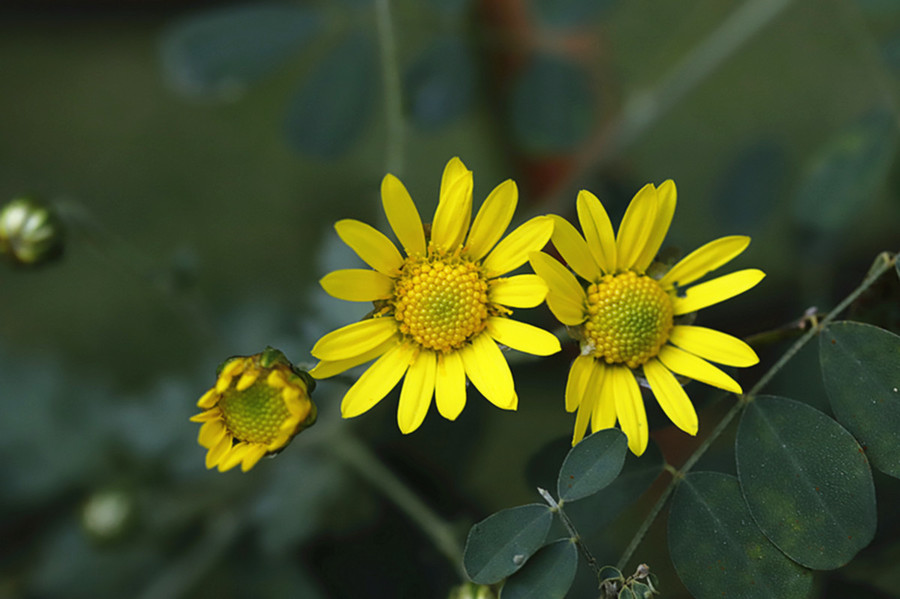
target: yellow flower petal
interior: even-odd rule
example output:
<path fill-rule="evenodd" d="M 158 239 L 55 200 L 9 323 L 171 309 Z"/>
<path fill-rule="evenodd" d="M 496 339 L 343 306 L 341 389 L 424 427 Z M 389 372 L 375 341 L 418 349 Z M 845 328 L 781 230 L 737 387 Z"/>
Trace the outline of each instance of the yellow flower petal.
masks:
<path fill-rule="evenodd" d="M 390 317 L 368 319 L 342 327 L 325 335 L 316 343 L 311 351 L 312 355 L 321 360 L 335 361 L 356 357 L 369 351 L 385 342 L 397 333 L 398 328 L 397 321 Z"/>
<path fill-rule="evenodd" d="M 587 244 L 599 268 L 605 273 L 615 273 L 617 260 L 617 253 L 616 242 L 611 222 L 605 209 L 600 201 L 590 192 L 582 189 L 577 196 L 576 207 L 579 220 Z"/>
<path fill-rule="evenodd" d="M 473 223 L 466 243 L 468 256 L 471 260 L 476 261 L 484 257 L 503 235 L 512 219 L 517 203 L 517 188 L 515 182 L 507 180 L 496 187 L 483 203 Z"/>
<path fill-rule="evenodd" d="M 657 188 L 658 201 L 656 215 L 647 240 L 643 250 L 634 265 L 634 269 L 639 272 L 645 272 L 657 254 L 664 240 L 672 220 L 676 206 L 676 188 L 673 180 L 667 180 Z"/>
<path fill-rule="evenodd" d="M 236 467 L 245 458 L 251 447 L 248 443 L 242 442 L 233 446 L 229 453 L 221 458 L 218 464 L 218 468 L 219 472 L 224 472 Z"/>
<path fill-rule="evenodd" d="M 388 174 L 383 178 L 381 190 L 383 207 L 389 223 L 397 238 L 403 247 L 407 255 L 424 255 L 426 251 L 426 245 L 424 231 L 421 219 L 417 209 L 407 190 L 399 180 L 392 175 Z"/>
<path fill-rule="evenodd" d="M 573 446 L 580 442 L 584 437 L 593 411 L 594 403 L 600 400 L 598 396 L 589 396 L 585 395 L 580 406 L 578 408 L 573 433 L 572 444 Z"/>
<path fill-rule="evenodd" d="M 259 461 L 267 452 L 266 447 L 259 444 L 252 444 L 245 455 L 241 462 L 241 469 L 244 473 L 248 471 L 259 462 Z"/>
<path fill-rule="evenodd" d="M 529 308 L 537 306 L 546 298 L 549 288 L 542 278 L 534 274 L 524 274 L 506 278 L 492 279 L 489 283 L 489 300 L 495 303 L 516 308 Z"/>
<path fill-rule="evenodd" d="M 414 354 L 414 349 L 411 344 L 398 344 L 383 355 L 366 370 L 344 396 L 341 406 L 342 416 L 346 418 L 351 418 L 359 415 L 369 410 L 389 393 L 405 374 Z"/>
<path fill-rule="evenodd" d="M 553 231 L 553 220 L 546 216 L 540 216 L 531 219 L 514 230 L 494 247 L 492 251 L 488 254 L 483 263 L 487 276 L 491 278 L 514 270 L 526 262 L 530 253 L 540 250 L 548 243 Z"/>
<path fill-rule="evenodd" d="M 707 360 L 728 366 L 743 367 L 753 366 L 759 362 L 759 358 L 753 349 L 740 339 L 716 330 L 697 326 L 678 325 L 672 328 L 669 338 L 669 342 L 687 351 Z"/>
<path fill-rule="evenodd" d="M 508 365 L 498 346 L 488 334 L 481 334 L 476 337 L 460 351 L 467 376 L 483 396 L 499 408 L 509 410 L 516 410 L 517 402 L 512 375 Z"/>
<path fill-rule="evenodd" d="M 213 447 L 207 453 L 205 462 L 207 470 L 213 468 L 230 452 L 233 442 L 233 437 L 229 434 L 224 437 Z"/>
<path fill-rule="evenodd" d="M 613 427 L 617 421 L 615 390 L 614 386 L 608 383 L 608 374 L 611 368 L 599 360 L 595 360 L 595 365 L 585 393 L 596 395 L 597 399 L 592 410 L 591 428 L 593 432 Z"/>
<path fill-rule="evenodd" d="M 430 407 L 435 388 L 437 357 L 434 352 L 425 350 L 420 352 L 408 369 L 401 391 L 397 415 L 399 428 L 404 435 L 414 431 L 421 425 Z"/>
<path fill-rule="evenodd" d="M 392 348 L 400 343 L 400 337 L 393 336 L 385 342 L 368 351 L 348 359 L 331 361 L 325 360 L 319 362 L 309 373 L 313 378 L 320 379 L 328 378 L 370 361 L 382 355 Z"/>
<path fill-rule="evenodd" d="M 466 401 L 466 379 L 465 368 L 459 351 L 438 354 L 435 388 L 435 399 L 439 413 L 445 418 L 452 421 L 456 419 L 464 408 Z"/>
<path fill-rule="evenodd" d="M 587 385 L 595 362 L 593 356 L 589 355 L 580 355 L 573 362 L 569 371 L 565 392 L 565 405 L 566 411 L 571 412 L 575 411 L 582 403 Z"/>
<path fill-rule="evenodd" d="M 583 278 L 591 282 L 596 282 L 603 274 L 594 259 L 586 241 L 569 221 L 557 215 L 553 215 L 554 229 L 551 239 L 553 244 L 570 268 Z"/>
<path fill-rule="evenodd" d="M 344 269 L 331 272 L 320 280 L 320 285 L 330 295 L 339 299 L 350 301 L 359 301 L 368 302 L 376 300 L 389 298 L 393 292 L 394 280 L 378 271 L 363 269 Z"/>
<path fill-rule="evenodd" d="M 693 404 L 673 374 L 657 359 L 652 359 L 643 365 L 643 372 L 660 406 L 668 417 L 678 428 L 691 435 L 696 435 L 698 428 L 698 418 Z"/>
<path fill-rule="evenodd" d="M 219 399 L 219 392 L 214 388 L 207 391 L 198 401 L 196 405 L 202 409 L 208 409 L 214 407 L 217 403 Z M 229 381 L 230 384 L 230 378 Z"/>
<path fill-rule="evenodd" d="M 216 408 L 214 409 L 209 409 L 193 416 L 188 419 L 192 422 L 206 422 L 215 419 L 221 418 L 221 410 Z"/>
<path fill-rule="evenodd" d="M 721 302 L 743 293 L 758 284 L 766 275 L 758 269 L 747 269 L 725 275 L 709 281 L 695 285 L 686 290 L 685 297 L 673 297 L 674 316 L 690 313 Z"/>
<path fill-rule="evenodd" d="M 451 167 L 449 163 L 445 173 L 445 179 L 448 183 L 446 188 L 442 182 L 440 199 L 434 216 L 431 237 L 431 242 L 440 250 L 447 252 L 451 251 L 461 246 L 470 224 L 472 205 L 472 192 L 473 182 L 472 173 L 466 170 L 462 175 L 452 177 L 448 179 L 447 172 Z M 454 177 L 455 181 L 450 183 Z"/>
<path fill-rule="evenodd" d="M 368 224 L 352 219 L 345 219 L 335 223 L 335 229 L 342 240 L 358 254 L 361 259 L 377 271 L 387 275 L 394 275 L 398 273 L 403 261 L 401 254 L 387 236 Z"/>
<path fill-rule="evenodd" d="M 559 352 L 561 348 L 558 338 L 550 332 L 527 323 L 504 317 L 489 317 L 487 321 L 487 329 L 490 335 L 499 343 L 516 350 L 535 355 L 546 356 Z"/>
<path fill-rule="evenodd" d="M 611 391 L 615 397 L 615 406 L 616 414 L 622 430 L 627 435 L 629 449 L 637 456 L 642 455 L 648 445 L 649 433 L 645 410 L 639 386 L 630 369 L 623 366 L 615 366 L 607 369 L 607 374 L 603 387 L 612 387 Z"/>
<path fill-rule="evenodd" d="M 453 157 L 447 164 L 442 174 L 441 186 L 440 189 L 439 202 L 444 200 L 452 188 L 461 178 L 471 174 L 459 157 Z"/>
<path fill-rule="evenodd" d="M 750 242 L 750 238 L 746 236 L 728 236 L 707 243 L 676 263 L 674 267 L 660 279 L 659 283 L 664 289 L 668 289 L 675 285 L 683 287 L 695 281 L 728 262 L 744 251 Z"/>
<path fill-rule="evenodd" d="M 536 252 L 529 255 L 529 261 L 533 269 L 546 283 L 549 288 L 546 300 L 549 308 L 556 318 L 565 325 L 572 326 L 582 323 L 587 317 L 586 307 L 587 298 L 583 289 L 576 278 L 560 262 L 548 255 L 540 252 Z"/>
<path fill-rule="evenodd" d="M 742 390 L 739 384 L 732 378 L 715 366 L 696 356 L 671 345 L 665 345 L 660 351 L 657 357 L 662 364 L 675 373 L 740 395 Z"/>
<path fill-rule="evenodd" d="M 637 193 L 629 204 L 619 228 L 616 241 L 617 253 L 617 270 L 622 271 L 631 269 L 641 256 L 645 248 L 656 218 L 658 200 L 656 188 L 653 184 L 647 184 Z"/>
<path fill-rule="evenodd" d="M 206 421 L 201 427 L 198 436 L 198 443 L 202 446 L 208 449 L 212 448 L 218 444 L 227 433 L 224 421 L 220 419 Z"/>

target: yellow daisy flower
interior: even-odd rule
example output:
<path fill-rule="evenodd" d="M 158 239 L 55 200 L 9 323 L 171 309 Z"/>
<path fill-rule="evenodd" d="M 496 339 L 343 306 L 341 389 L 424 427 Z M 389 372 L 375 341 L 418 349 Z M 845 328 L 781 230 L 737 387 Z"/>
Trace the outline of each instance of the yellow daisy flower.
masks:
<path fill-rule="evenodd" d="M 694 436 L 699 426 L 695 409 L 674 374 L 680 375 L 739 394 L 743 391 L 736 381 L 706 360 L 729 366 L 746 367 L 759 362 L 755 352 L 740 339 L 715 330 L 681 323 L 683 316 L 745 292 L 761 281 L 765 274 L 757 269 L 742 270 L 692 286 L 694 282 L 739 255 L 750 244 L 749 236 L 733 236 L 717 239 L 689 254 L 658 280 L 646 274 L 671 224 L 676 202 L 676 187 L 670 179 L 658 187 L 648 184 L 632 198 L 615 237 L 610 220 L 601 202 L 590 192 L 581 191 L 577 198 L 577 212 L 584 237 L 568 222 L 556 216 L 552 242 L 574 273 L 588 282 L 585 287 L 563 264 L 540 251 L 530 255 L 531 266 L 550 286 L 546 302 L 557 319 L 580 341 L 581 354 L 571 365 L 565 392 L 566 410 L 577 412 L 572 445 L 583 439 L 589 422 L 593 431 L 612 427 L 618 421 L 633 453 L 641 455 L 648 444 L 648 427 L 639 382 L 648 384 L 664 412 L 678 428 Z"/>
<path fill-rule="evenodd" d="M 230 358 L 220 368 L 215 386 L 204 394 L 197 404 L 204 411 L 189 420 L 203 423 L 198 436 L 198 443 L 207 449 L 206 468 L 218 467 L 219 471 L 224 472 L 240 464 L 243 472 L 249 471 L 264 455 L 278 452 L 286 446 L 294 436 L 315 423 L 317 411 L 309 396 L 316 383 L 304 372 L 296 370 L 280 351 L 270 348 L 255 356 Z"/>
<path fill-rule="evenodd" d="M 473 175 L 458 158 L 451 159 L 444 170 L 437 209 L 430 227 L 423 225 L 415 205 L 401 181 L 389 174 L 382 180 L 381 195 L 386 216 L 405 253 L 405 257 L 384 234 L 358 220 L 340 220 L 335 227 L 340 238 L 375 270 L 359 269 L 335 270 L 320 281 L 326 292 L 342 300 L 375 302 L 374 316 L 338 329 L 322 337 L 310 352 L 321 361 L 309 374 L 324 379 L 375 359 L 373 363 L 347 391 L 341 405 L 343 418 L 352 418 L 370 410 L 403 378 L 397 422 L 404 435 L 417 429 L 423 421 L 434 397 L 440 415 L 452 421 L 458 417 L 466 403 L 466 376 L 494 406 L 514 411 L 518 401 L 511 372 L 498 344 L 532 354 L 549 355 L 560 350 L 558 339 L 547 331 L 509 318 L 512 308 L 539 306 L 547 294 L 547 285 L 534 273 L 502 277 L 526 262 L 529 254 L 544 247 L 552 235 L 553 220 L 546 216 L 532 218 L 501 240 L 513 216 L 517 201 L 517 186 L 510 179 L 497 186 L 483 203 L 471 226 Z"/>

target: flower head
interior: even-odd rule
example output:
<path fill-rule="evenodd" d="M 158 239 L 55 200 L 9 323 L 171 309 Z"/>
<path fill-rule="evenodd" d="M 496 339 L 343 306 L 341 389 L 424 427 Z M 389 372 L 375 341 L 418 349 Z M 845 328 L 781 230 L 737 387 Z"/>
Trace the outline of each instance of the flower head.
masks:
<path fill-rule="evenodd" d="M 745 368 L 759 362 L 755 352 L 741 340 L 716 330 L 681 323 L 684 316 L 747 291 L 765 276 L 757 269 L 742 270 L 701 283 L 694 283 L 741 253 L 751 240 L 744 236 L 724 237 L 706 244 L 681 260 L 660 279 L 646 274 L 667 233 L 676 205 L 675 183 L 667 180 L 658 188 L 649 183 L 635 195 L 625 214 L 616 236 L 601 201 L 585 190 L 577 197 L 577 212 L 584 237 L 566 220 L 557 217 L 552 242 L 574 273 L 547 254 L 536 252 L 529 257 L 533 268 L 550 286 L 546 304 L 580 343 L 581 352 L 571 366 L 565 392 L 566 410 L 577 412 L 572 444 L 582 440 L 589 423 L 593 431 L 611 427 L 618 421 L 634 454 L 642 454 L 648 442 L 648 427 L 638 379 L 646 381 L 664 412 L 681 429 L 694 436 L 699 426 L 695 409 L 674 374 L 690 378 L 736 393 L 742 393 L 739 383 L 708 361 Z"/>
<path fill-rule="evenodd" d="M 29 197 L 18 197 L 0 208 L 0 255 L 4 255 L 18 265 L 31 266 L 45 263 L 60 256 L 62 250 L 63 232 L 62 224 L 54 211 Z"/>
<path fill-rule="evenodd" d="M 269 348 L 262 353 L 247 357 L 232 357 L 220 367 L 215 386 L 204 394 L 196 404 L 205 411 L 192 417 L 191 421 L 203 423 L 198 436 L 199 444 L 208 449 L 205 466 L 224 472 L 240 464 L 243 472 L 249 471 L 264 455 L 277 452 L 284 448 L 294 436 L 315 423 L 317 411 L 309 396 L 315 384 L 307 373 L 295 369 L 280 351 Z"/>
<path fill-rule="evenodd" d="M 309 373 L 316 378 L 326 378 L 375 359 L 342 399 L 342 414 L 346 419 L 357 416 L 372 408 L 403 378 L 398 410 L 398 425 L 403 433 L 413 432 L 422 423 L 434 397 L 440 415 L 453 421 L 465 407 L 467 377 L 490 402 L 503 409 L 516 409 L 517 401 L 512 375 L 497 343 L 531 354 L 547 355 L 560 350 L 559 342 L 551 333 L 510 318 L 511 308 L 534 307 L 544 300 L 548 286 L 533 273 L 502 277 L 526 262 L 529 254 L 544 247 L 552 235 L 553 221 L 547 216 L 532 218 L 501 240 L 512 219 L 517 201 L 517 188 L 511 180 L 500 184 L 485 200 L 471 225 L 473 176 L 457 157 L 448 162 L 443 174 L 438 205 L 431 226 L 424 226 L 409 193 L 398 179 L 389 174 L 382 180 L 382 201 L 387 218 L 403 250 L 403 255 L 384 234 L 357 220 L 341 220 L 336 225 L 337 234 L 374 270 L 352 269 L 333 271 L 320 281 L 326 292 L 340 299 L 375 303 L 373 316 L 331 332 L 318 341 L 311 352 L 321 362 Z"/>

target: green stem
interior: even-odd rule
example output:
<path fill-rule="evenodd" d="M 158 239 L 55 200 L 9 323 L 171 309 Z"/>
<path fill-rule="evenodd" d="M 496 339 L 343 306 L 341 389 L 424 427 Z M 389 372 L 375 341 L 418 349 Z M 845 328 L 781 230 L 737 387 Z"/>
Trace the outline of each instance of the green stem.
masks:
<path fill-rule="evenodd" d="M 464 574 L 461 558 L 463 549 L 453 529 L 417 496 L 361 442 L 352 435 L 336 433 L 328 443 L 323 445 L 391 501 L 415 523 L 460 574 Z"/>
<path fill-rule="evenodd" d="M 687 460 L 680 470 L 674 473 L 673 477 L 631 540 L 617 564 L 617 568 L 622 572 L 681 479 L 688 474 L 693 467 L 715 441 L 722 434 L 732 421 L 764 386 L 771 380 L 804 345 L 873 284 L 880 277 L 895 264 L 900 254 L 891 256 L 887 252 L 880 254 L 868 275 L 861 284 L 819 322 L 816 326 L 812 327 L 787 350 L 782 356 L 738 402 L 727 413 L 712 432 Z"/>
<path fill-rule="evenodd" d="M 563 501 L 557 502 L 548 491 L 542 488 L 538 487 L 538 492 L 551 508 L 556 511 L 567 530 L 571 536 L 571 541 L 575 543 L 584 556 L 589 566 L 594 572 L 599 580 L 600 574 L 600 568 L 598 563 L 582 540 L 573 523 L 563 509 Z"/>
<path fill-rule="evenodd" d="M 385 163 L 386 172 L 399 176 L 402 172 L 403 162 L 403 121 L 400 76 L 398 66 L 396 47 L 391 18 L 390 0 L 375 0 L 376 25 L 380 49 L 381 69 L 383 78 L 382 83 L 384 95 L 386 134 Z"/>

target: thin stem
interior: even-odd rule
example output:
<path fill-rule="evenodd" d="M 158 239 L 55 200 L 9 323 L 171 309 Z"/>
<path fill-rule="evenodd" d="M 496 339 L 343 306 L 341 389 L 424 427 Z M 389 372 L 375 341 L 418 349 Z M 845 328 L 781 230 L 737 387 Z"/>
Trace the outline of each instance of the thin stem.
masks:
<path fill-rule="evenodd" d="M 464 573 L 461 559 L 462 555 L 462 547 L 453 529 L 417 496 L 361 442 L 352 435 L 344 433 L 336 435 L 324 446 L 389 499 L 414 522 L 460 574 Z"/>
<path fill-rule="evenodd" d="M 688 474 L 693 467 L 715 441 L 726 429 L 737 415 L 751 402 L 753 398 L 786 364 L 804 345 L 873 284 L 880 277 L 896 263 L 899 255 L 891 255 L 885 252 L 879 255 L 869 273 L 862 283 L 819 322 L 817 326 L 812 327 L 785 352 L 782 356 L 760 379 L 747 394 L 743 395 L 722 419 L 711 433 L 687 460 L 678 472 L 673 473 L 673 477 L 627 546 L 617 565 L 618 570 L 623 570 L 681 479 Z"/>
<path fill-rule="evenodd" d="M 594 572 L 599 580 L 600 572 L 600 568 L 596 560 L 582 540 L 573 523 L 563 509 L 563 501 L 557 503 L 550 493 L 545 489 L 538 487 L 538 492 L 551 507 L 556 511 L 569 533 L 572 540 L 580 550 L 584 556 L 589 566 Z"/>
<path fill-rule="evenodd" d="M 382 77 L 382 85 L 384 92 L 386 134 L 385 161 L 386 172 L 392 173 L 399 176 L 402 171 L 403 163 L 403 125 L 401 87 L 396 48 L 391 17 L 390 0 L 375 0 L 376 26 L 379 40 Z"/>

